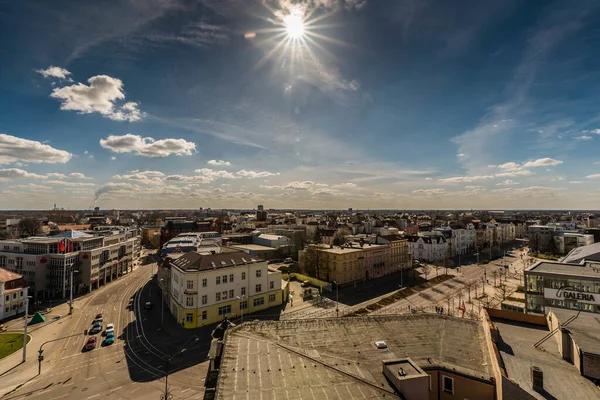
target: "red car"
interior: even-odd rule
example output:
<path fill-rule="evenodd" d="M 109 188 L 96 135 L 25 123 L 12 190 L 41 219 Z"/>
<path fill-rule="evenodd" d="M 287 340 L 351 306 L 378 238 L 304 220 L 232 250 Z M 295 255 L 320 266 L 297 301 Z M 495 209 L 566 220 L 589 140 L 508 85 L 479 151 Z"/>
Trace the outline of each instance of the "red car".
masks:
<path fill-rule="evenodd" d="M 92 350 L 96 347 L 97 339 L 95 336 L 89 338 L 84 347 L 84 351 L 88 351 Z"/>

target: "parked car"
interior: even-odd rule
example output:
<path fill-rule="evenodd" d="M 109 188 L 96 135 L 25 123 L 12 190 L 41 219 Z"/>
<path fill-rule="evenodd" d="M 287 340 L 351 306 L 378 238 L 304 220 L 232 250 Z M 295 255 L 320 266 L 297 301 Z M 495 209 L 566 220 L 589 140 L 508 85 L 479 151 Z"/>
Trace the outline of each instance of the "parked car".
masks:
<path fill-rule="evenodd" d="M 90 351 L 94 349 L 96 347 L 97 339 L 95 336 L 93 336 L 89 338 L 84 346 L 84 351 Z"/>
<path fill-rule="evenodd" d="M 144 309 L 146 310 L 150 310 L 152 307 L 152 303 L 149 301 L 145 303 Z"/>
<path fill-rule="evenodd" d="M 103 319 L 103 314 L 101 313 L 97 314 L 96 317 L 97 321 L 98 319 L 101 320 Z"/>
<path fill-rule="evenodd" d="M 92 335 L 96 334 L 102 331 L 102 325 L 101 323 L 97 323 L 89 330 L 89 334 Z"/>
<path fill-rule="evenodd" d="M 104 340 L 104 345 L 109 345 L 113 344 L 115 339 L 114 333 L 115 332 L 111 331 L 106 334 L 106 338 Z"/>
<path fill-rule="evenodd" d="M 103 321 L 103 319 L 101 318 L 97 318 L 93 320 L 92 325 L 94 325 L 98 323 L 102 323 Z"/>
<path fill-rule="evenodd" d="M 108 336 L 109 333 L 112 333 L 114 336 L 114 325 L 113 323 L 108 323 L 104 332 L 104 335 L 107 336 Z"/>
<path fill-rule="evenodd" d="M 284 259 L 284 263 L 289 264 L 289 263 L 293 263 L 293 259 L 289 257 Z"/>

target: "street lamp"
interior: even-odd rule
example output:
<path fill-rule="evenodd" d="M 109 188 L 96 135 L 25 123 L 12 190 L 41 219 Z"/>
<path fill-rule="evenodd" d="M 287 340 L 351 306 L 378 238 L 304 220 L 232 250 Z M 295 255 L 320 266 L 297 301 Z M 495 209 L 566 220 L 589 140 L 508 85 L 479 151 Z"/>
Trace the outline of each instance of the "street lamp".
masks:
<path fill-rule="evenodd" d="M 186 346 L 190 344 L 198 341 L 200 339 L 194 335 L 191 340 L 187 342 L 172 356 L 166 359 L 165 360 L 165 387 L 164 392 L 161 396 L 161 400 L 168 400 L 172 399 L 172 394 L 168 390 L 168 381 L 169 367 L 171 360 L 181 354 L 187 350 Z"/>
<path fill-rule="evenodd" d="M 335 281 L 333 281 L 336 287 L 336 317 L 339 317 L 339 286 L 337 282 Z"/>
<path fill-rule="evenodd" d="M 164 328 L 164 288 L 163 284 L 159 285 L 161 286 L 161 328 Z M 158 281 L 163 282 L 164 282 L 164 278 L 162 278 Z"/>
<path fill-rule="evenodd" d="M 240 296 L 236 296 L 237 299 L 240 300 L 239 306 L 241 314 L 241 323 L 243 323 L 243 312 L 242 303 L 245 298 L 246 300 L 246 296 L 244 295 Z"/>
<path fill-rule="evenodd" d="M 26 362 L 26 353 L 27 337 L 28 317 L 28 309 L 29 299 L 33 297 L 28 295 L 25 299 L 25 323 L 24 327 L 23 344 L 23 354 L 22 363 Z"/>
<path fill-rule="evenodd" d="M 74 272 L 79 273 L 79 272 L 80 271 L 71 269 L 70 280 L 70 296 L 69 311 L 69 315 L 72 315 L 73 309 L 73 274 Z"/>

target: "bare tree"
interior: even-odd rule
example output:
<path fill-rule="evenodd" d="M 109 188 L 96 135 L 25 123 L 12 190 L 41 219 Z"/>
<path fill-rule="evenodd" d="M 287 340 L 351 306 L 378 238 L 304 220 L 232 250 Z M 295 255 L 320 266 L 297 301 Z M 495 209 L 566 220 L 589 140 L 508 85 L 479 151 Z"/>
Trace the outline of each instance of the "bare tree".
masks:
<path fill-rule="evenodd" d="M 334 233 L 333 240 L 333 244 L 339 246 L 343 245 L 346 241 L 346 236 L 350 235 L 351 233 L 348 229 L 344 228 L 340 228 Z"/>
<path fill-rule="evenodd" d="M 441 266 L 440 266 L 438 262 L 436 262 L 433 264 L 435 269 L 436 274 L 436 278 L 439 278 L 439 270 Z"/>
<path fill-rule="evenodd" d="M 18 227 L 20 232 L 22 236 L 34 236 L 39 233 L 41 226 L 40 221 L 36 218 L 29 217 L 21 219 L 18 223 Z"/>
<path fill-rule="evenodd" d="M 325 265 L 326 257 L 321 250 L 314 246 L 309 246 L 305 251 L 304 262 L 303 264 L 304 270 L 309 276 L 313 276 L 321 280 L 326 280 L 329 278 L 323 275 L 323 270 Z"/>
<path fill-rule="evenodd" d="M 459 301 L 459 306 L 460 308 L 463 302 L 464 295 L 464 291 L 462 289 L 457 292 L 457 297 Z"/>
<path fill-rule="evenodd" d="M 453 311 L 450 304 L 453 299 L 453 298 L 452 294 L 446 294 L 444 298 L 447 302 L 448 315 L 451 315 L 451 310 L 453 316 Z"/>
<path fill-rule="evenodd" d="M 496 282 L 499 275 L 498 271 L 494 269 L 492 274 L 494 279 L 494 285 L 496 288 Z"/>
<path fill-rule="evenodd" d="M 506 300 L 506 298 L 510 296 L 514 291 L 505 284 L 500 284 L 498 288 L 496 289 L 495 293 L 495 297 L 501 302 Z"/>
<path fill-rule="evenodd" d="M 467 281 L 464 286 L 467 291 L 468 295 L 468 303 L 471 303 L 471 291 L 473 290 L 475 282 L 471 280 L 469 281 Z"/>
<path fill-rule="evenodd" d="M 422 266 L 422 272 L 425 276 L 426 281 L 428 278 L 428 276 L 431 271 L 431 267 L 429 265 L 425 264 L 423 265 Z"/>

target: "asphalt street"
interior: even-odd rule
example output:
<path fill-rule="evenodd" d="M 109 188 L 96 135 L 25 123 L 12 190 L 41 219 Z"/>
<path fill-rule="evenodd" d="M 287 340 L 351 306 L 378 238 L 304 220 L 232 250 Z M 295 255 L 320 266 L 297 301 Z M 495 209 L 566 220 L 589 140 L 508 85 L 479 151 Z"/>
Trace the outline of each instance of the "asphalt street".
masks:
<path fill-rule="evenodd" d="M 31 380 L 18 390 L 6 394 L 2 399 L 80 399 L 89 400 L 97 398 L 123 399 L 160 398 L 165 389 L 165 360 L 170 358 L 168 389 L 173 399 L 197 399 L 203 396 L 204 378 L 207 366 L 206 358 L 210 344 L 210 329 L 189 331 L 178 326 L 166 310 L 165 315 L 165 327 L 161 327 L 160 292 L 150 276 L 157 269 L 154 263 L 137 268 L 129 274 L 76 302 L 73 315 L 62 318 L 60 332 L 47 339 L 71 335 L 77 335 L 45 346 L 41 375 Z M 98 347 L 88 352 L 81 351 L 89 336 L 82 333 L 90 327 L 97 313 L 103 313 L 104 325 L 112 322 L 115 326 L 116 343 L 108 346 L 101 346 L 103 337 L 97 333 Z M 145 311 L 143 305 L 151 299 L 155 306 L 152 310 Z M 37 349 L 27 349 L 37 353 Z M 41 329 L 37 334 L 45 333 Z"/>

